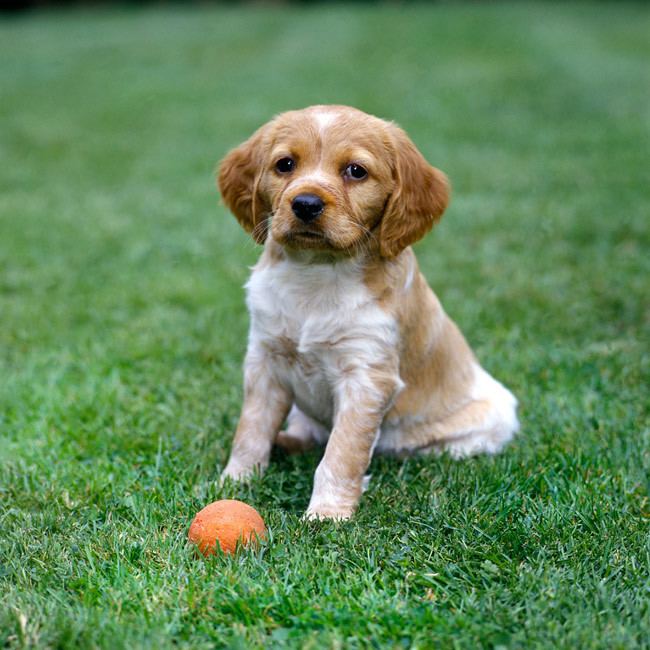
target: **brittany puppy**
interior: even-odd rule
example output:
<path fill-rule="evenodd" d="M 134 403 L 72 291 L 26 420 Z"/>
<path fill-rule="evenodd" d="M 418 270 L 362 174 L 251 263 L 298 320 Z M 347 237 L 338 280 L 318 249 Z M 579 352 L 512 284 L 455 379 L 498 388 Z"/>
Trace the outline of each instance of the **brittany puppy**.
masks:
<path fill-rule="evenodd" d="M 391 123 L 344 106 L 316 106 L 282 114 L 263 126 L 222 160 L 217 181 L 224 201 L 240 223 L 264 249 L 246 287 L 251 322 L 244 374 L 244 404 L 223 478 L 242 479 L 267 467 L 273 443 L 295 452 L 322 443 L 326 449 L 315 474 L 313 491 L 307 512 L 309 518 L 349 518 L 356 509 L 363 489 L 365 474 L 374 451 L 401 455 L 428 451 L 449 452 L 454 458 L 500 451 L 518 429 L 515 397 L 481 367 L 458 328 L 449 318 L 422 275 L 410 245 L 424 236 L 440 218 L 450 198 L 446 175 L 428 164 L 402 129 Z"/>

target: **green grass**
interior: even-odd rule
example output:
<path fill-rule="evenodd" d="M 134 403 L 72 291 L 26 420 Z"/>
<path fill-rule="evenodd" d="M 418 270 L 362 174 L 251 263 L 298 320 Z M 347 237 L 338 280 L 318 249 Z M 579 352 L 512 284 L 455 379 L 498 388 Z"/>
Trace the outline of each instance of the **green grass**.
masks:
<path fill-rule="evenodd" d="M 361 5 L 300 8 L 165 8 L 27 15 L 0 22 L 0 644 L 8 648 L 414 647 L 647 648 L 650 637 L 649 527 L 650 421 L 650 210 L 649 156 L 650 16 L 647 5 Z M 241 286 L 259 252 L 219 203 L 212 175 L 216 160 L 277 111 L 323 102 L 349 103 L 402 124 L 428 158 L 448 173 L 454 185 L 453 203 L 439 227 L 417 248 L 422 270 L 487 367 L 520 397 L 523 430 L 503 456 L 455 462 L 446 457 L 372 461 L 373 480 L 352 523 L 302 523 L 319 454 L 290 458 L 275 455 L 268 474 L 247 487 L 222 490 L 216 484 L 238 415 L 247 320 Z M 271 529 L 270 541 L 256 553 L 198 562 L 185 542 L 190 519 L 201 506 L 226 495 L 242 498 L 259 509 Z"/>

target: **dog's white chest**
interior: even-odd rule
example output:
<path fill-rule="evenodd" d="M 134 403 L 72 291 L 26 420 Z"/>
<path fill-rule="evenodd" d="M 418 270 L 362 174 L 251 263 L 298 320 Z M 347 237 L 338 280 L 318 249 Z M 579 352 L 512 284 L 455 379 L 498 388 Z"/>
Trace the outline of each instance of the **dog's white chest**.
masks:
<path fill-rule="evenodd" d="M 335 264 L 308 264 L 285 260 L 273 265 L 255 269 L 247 285 L 247 301 L 251 316 L 250 347 L 263 348 L 280 380 L 287 382 L 293 390 L 295 403 L 308 415 L 326 425 L 331 425 L 337 389 L 346 375 L 357 370 L 360 374 L 382 356 L 382 349 L 395 343 L 397 326 L 394 320 L 379 307 L 363 282 L 362 272 L 354 262 L 346 261 Z"/>

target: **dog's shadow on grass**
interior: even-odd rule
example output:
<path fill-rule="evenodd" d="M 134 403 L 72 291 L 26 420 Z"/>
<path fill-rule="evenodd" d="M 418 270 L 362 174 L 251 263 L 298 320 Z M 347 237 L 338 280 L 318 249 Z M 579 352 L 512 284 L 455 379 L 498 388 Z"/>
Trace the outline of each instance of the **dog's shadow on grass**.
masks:
<path fill-rule="evenodd" d="M 270 464 L 265 474 L 255 486 L 256 496 L 270 506 L 280 508 L 292 514 L 302 515 L 306 509 L 311 495 L 315 471 L 324 453 L 324 447 L 318 447 L 305 453 L 291 454 L 278 447 L 273 447 Z M 368 488 L 364 499 L 373 499 L 377 491 L 390 492 L 393 499 L 399 500 L 404 491 L 404 485 L 425 474 L 440 475 L 441 465 L 445 465 L 448 459 L 431 456 L 417 456 L 402 458 L 391 456 L 378 456 L 373 459 L 367 473 L 369 477 Z"/>
<path fill-rule="evenodd" d="M 363 510 L 374 515 L 380 510 L 386 518 L 388 511 L 394 511 L 397 520 L 439 507 L 446 502 L 449 495 L 456 495 L 474 491 L 478 486 L 485 485 L 487 491 L 499 473 L 499 459 L 481 456 L 458 461 L 445 454 L 441 455 L 429 454 L 400 457 L 380 455 L 374 457 L 367 472 L 369 479 L 367 489 L 362 498 Z M 313 487 L 314 475 L 325 449 L 321 446 L 300 454 L 290 454 L 278 447 L 273 447 L 269 466 L 262 476 L 256 475 L 249 481 L 242 483 L 226 483 L 220 490 L 220 498 L 236 498 L 255 504 L 263 504 L 266 509 L 281 511 L 290 516 L 301 517 L 307 509 Z"/>
<path fill-rule="evenodd" d="M 317 447 L 309 451 L 297 454 L 289 454 L 284 449 L 274 446 L 269 467 L 263 479 L 258 487 L 260 496 L 268 504 L 295 515 L 302 515 L 306 509 L 311 495 L 314 474 L 324 452 L 324 447 Z"/>

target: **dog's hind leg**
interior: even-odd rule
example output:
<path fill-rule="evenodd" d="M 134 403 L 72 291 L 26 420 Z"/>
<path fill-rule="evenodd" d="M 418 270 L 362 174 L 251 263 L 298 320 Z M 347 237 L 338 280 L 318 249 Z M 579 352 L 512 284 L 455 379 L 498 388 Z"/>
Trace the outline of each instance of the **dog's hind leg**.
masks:
<path fill-rule="evenodd" d="M 477 365 L 474 385 L 464 401 L 443 415 L 427 414 L 389 420 L 384 424 L 377 448 L 378 452 L 405 456 L 421 453 L 440 453 L 447 452 L 454 458 L 461 458 L 482 453 L 497 454 L 512 438 L 519 428 L 516 411 L 517 401 L 511 392 Z"/>
<path fill-rule="evenodd" d="M 519 424 L 516 413 L 517 402 L 512 393 L 481 368 L 477 368 L 477 376 L 471 401 L 434 425 L 434 433 L 429 450 L 440 453 L 447 452 L 454 458 L 472 456 L 481 453 L 494 454 L 499 452 L 512 438 L 519 428 Z"/>
<path fill-rule="evenodd" d="M 511 440 L 518 428 L 518 423 L 514 414 L 512 418 L 503 419 L 494 410 L 493 405 L 485 401 L 475 401 L 436 425 L 436 437 L 429 446 L 421 449 L 422 452 L 432 451 L 436 453 L 448 452 L 452 457 L 457 459 L 483 453 L 490 454 L 497 454 Z"/>
<path fill-rule="evenodd" d="M 323 426 L 305 414 L 294 404 L 289 412 L 287 429 L 279 432 L 275 440 L 275 444 L 291 454 L 304 452 L 312 448 L 317 445 L 322 445 L 326 443 L 329 436 L 329 431 Z"/>

